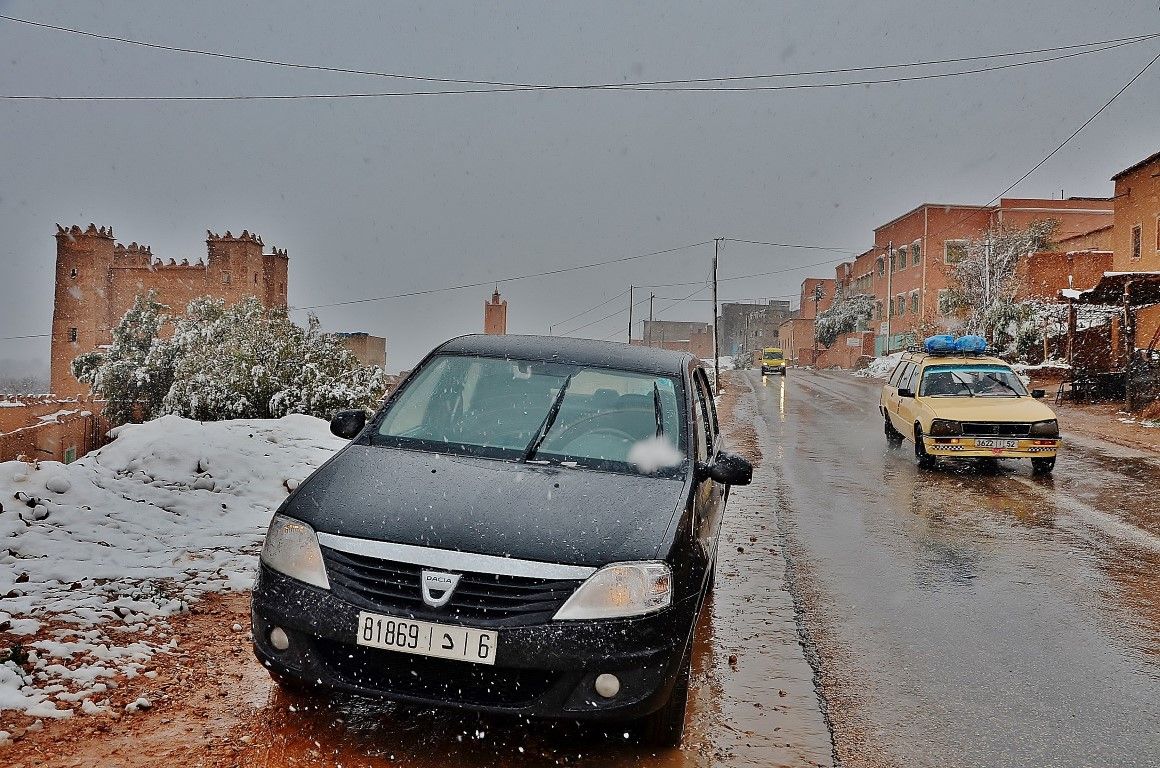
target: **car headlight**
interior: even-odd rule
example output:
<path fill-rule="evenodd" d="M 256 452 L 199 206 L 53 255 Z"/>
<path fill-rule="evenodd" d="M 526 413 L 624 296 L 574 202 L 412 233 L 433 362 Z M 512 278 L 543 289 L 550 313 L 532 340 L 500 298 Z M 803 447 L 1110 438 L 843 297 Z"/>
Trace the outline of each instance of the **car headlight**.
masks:
<path fill-rule="evenodd" d="M 274 570 L 303 582 L 329 590 L 329 583 L 316 533 L 312 527 L 301 521 L 281 515 L 275 515 L 268 530 L 260 558 L 262 563 Z"/>
<path fill-rule="evenodd" d="M 603 567 L 586 580 L 555 614 L 555 620 L 601 619 L 643 615 L 669 607 L 672 599 L 672 574 L 667 563 L 656 561 L 611 564 Z"/>
<path fill-rule="evenodd" d="M 934 419 L 931 425 L 929 436 L 953 436 L 962 434 L 962 427 L 960 422 L 946 419 Z"/>
<path fill-rule="evenodd" d="M 1059 437 L 1059 431 L 1058 420 L 1052 419 L 1032 423 L 1030 428 L 1029 435 L 1035 437 Z"/>

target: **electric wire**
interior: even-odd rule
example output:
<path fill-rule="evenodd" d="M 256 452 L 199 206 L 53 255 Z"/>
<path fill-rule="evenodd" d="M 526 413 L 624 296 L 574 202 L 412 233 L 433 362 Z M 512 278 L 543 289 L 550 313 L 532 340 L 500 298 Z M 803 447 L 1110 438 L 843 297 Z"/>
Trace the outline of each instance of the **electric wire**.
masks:
<path fill-rule="evenodd" d="M 171 45 L 101 33 L 1 14 L 0 19 L 29 26 L 101 40 L 175 53 L 179 53 L 273 66 L 345 74 L 448 84 L 494 86 L 516 89 L 616 89 L 650 86 L 679 85 L 842 74 L 962 63 L 1008 57 L 1027 56 L 1108 45 L 1130 44 L 1160 37 L 1160 33 L 1149 33 L 1111 39 L 1058 46 L 940 59 L 838 68 L 771 73 L 640 81 L 575 84 L 552 84 L 441 77 L 302 63 L 203 49 Z"/>
<path fill-rule="evenodd" d="M 301 101 L 316 100 L 369 99 L 404 97 L 536 92 L 546 90 L 565 91 L 692 92 L 745 92 L 799 90 L 823 88 L 837 88 L 911 82 L 965 76 L 1063 60 L 1137 44 L 1154 38 L 1151 36 L 1051 57 L 957 71 L 888 78 L 820 83 L 797 83 L 773 85 L 711 86 L 661 86 L 622 84 L 608 84 L 577 86 L 553 86 L 497 87 L 375 92 L 337 92 L 329 93 L 152 96 L 70 96 L 39 94 L 0 94 L 0 100 L 23 101 L 152 103 L 159 102 Z"/>

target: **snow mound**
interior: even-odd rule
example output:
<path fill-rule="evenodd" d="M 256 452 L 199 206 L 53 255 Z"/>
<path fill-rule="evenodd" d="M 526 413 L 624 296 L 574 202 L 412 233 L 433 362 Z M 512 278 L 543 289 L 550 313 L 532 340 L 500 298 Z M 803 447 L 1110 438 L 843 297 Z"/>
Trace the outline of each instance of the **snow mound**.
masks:
<path fill-rule="evenodd" d="M 896 352 L 888 355 L 877 357 L 865 368 L 854 372 L 853 375 L 858 377 L 869 378 L 884 379 L 888 378 L 901 359 L 903 352 Z"/>
<path fill-rule="evenodd" d="M 53 695 L 45 690 L 67 683 L 91 690 L 96 677 L 135 673 L 153 653 L 170 645 L 158 632 L 156 642 L 131 642 L 116 635 L 132 631 L 153 634 L 172 615 L 206 592 L 248 588 L 252 584 L 260 543 L 273 512 L 286 496 L 288 482 L 303 479 L 347 442 L 331 435 L 325 421 L 300 414 L 273 420 L 239 420 L 202 423 L 170 415 L 144 424 L 117 427 L 113 442 L 73 463 L 41 462 L 36 470 L 22 462 L 0 462 L 0 592 L 0 628 L 15 635 L 37 635 L 43 624 L 75 626 L 75 630 L 53 629 L 54 640 L 35 640 L 27 660 L 0 663 L 0 709 L 18 709 L 39 717 L 67 717 L 73 713 L 73 692 Z"/>

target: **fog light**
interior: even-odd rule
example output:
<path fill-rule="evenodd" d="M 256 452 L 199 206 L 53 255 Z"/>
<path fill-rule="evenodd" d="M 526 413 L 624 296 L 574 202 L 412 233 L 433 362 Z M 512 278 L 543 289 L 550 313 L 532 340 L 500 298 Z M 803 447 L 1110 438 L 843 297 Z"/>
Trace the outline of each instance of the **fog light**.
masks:
<path fill-rule="evenodd" d="M 290 644 L 288 636 L 284 630 L 278 626 L 271 630 L 269 637 L 271 644 L 276 650 L 283 651 L 287 650 Z"/>
<path fill-rule="evenodd" d="M 608 673 L 603 673 L 598 676 L 595 681 L 595 689 L 598 694 L 605 698 L 612 698 L 616 696 L 620 689 L 620 681 L 616 676 Z"/>

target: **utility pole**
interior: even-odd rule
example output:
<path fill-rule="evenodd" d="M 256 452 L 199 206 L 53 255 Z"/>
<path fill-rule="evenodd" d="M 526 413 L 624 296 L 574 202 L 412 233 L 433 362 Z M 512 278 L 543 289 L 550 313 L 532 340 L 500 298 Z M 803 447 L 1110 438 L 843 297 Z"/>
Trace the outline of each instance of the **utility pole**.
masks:
<path fill-rule="evenodd" d="M 631 332 L 633 321 L 633 296 L 634 286 L 630 285 L 629 291 L 628 314 L 628 336 L 627 343 L 631 344 Z"/>
<path fill-rule="evenodd" d="M 823 296 L 823 291 L 821 285 L 817 284 L 813 293 L 814 309 L 814 324 L 813 365 L 817 368 L 818 348 L 818 331 L 817 326 L 818 306 Z"/>
<path fill-rule="evenodd" d="M 713 335 L 715 386 L 716 393 L 720 395 L 721 389 L 719 363 L 719 325 L 717 321 L 718 309 L 718 282 L 717 275 L 719 251 L 723 238 L 717 237 L 714 241 L 713 278 Z"/>
<path fill-rule="evenodd" d="M 654 294 L 648 294 L 648 346 L 652 347 L 652 307 L 653 299 L 658 297 Z"/>
<path fill-rule="evenodd" d="M 894 257 L 894 251 L 892 241 L 888 241 L 887 250 L 886 271 L 887 283 L 887 302 L 885 342 L 883 348 L 886 355 L 892 353 L 891 330 L 891 317 L 894 311 L 894 298 L 892 294 L 892 277 Z"/>

